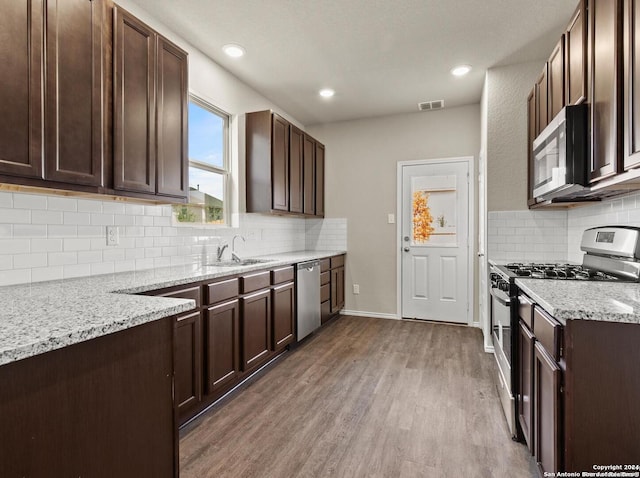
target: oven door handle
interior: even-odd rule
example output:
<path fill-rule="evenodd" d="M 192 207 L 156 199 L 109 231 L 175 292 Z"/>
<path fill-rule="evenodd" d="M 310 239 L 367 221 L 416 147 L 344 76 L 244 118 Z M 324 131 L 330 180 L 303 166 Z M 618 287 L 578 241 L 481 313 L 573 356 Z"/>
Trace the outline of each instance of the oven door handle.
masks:
<path fill-rule="evenodd" d="M 510 300 L 511 299 L 507 298 L 506 299 L 499 294 L 494 291 L 500 290 L 492 287 L 490 291 L 491 295 L 502 305 L 506 307 L 510 307 Z"/>

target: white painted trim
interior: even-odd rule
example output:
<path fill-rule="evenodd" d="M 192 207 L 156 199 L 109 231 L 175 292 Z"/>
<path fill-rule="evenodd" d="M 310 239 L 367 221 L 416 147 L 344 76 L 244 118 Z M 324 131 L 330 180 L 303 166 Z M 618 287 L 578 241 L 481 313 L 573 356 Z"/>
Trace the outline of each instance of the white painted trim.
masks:
<path fill-rule="evenodd" d="M 473 156 L 456 157 L 407 161 L 397 161 L 396 217 L 396 253 L 397 317 L 402 319 L 402 248 L 400 239 L 402 234 L 402 175 L 403 167 L 408 166 L 460 162 L 468 162 L 468 218 L 468 296 L 469 304 L 467 314 L 467 325 L 472 326 L 478 323 L 473 320 L 475 301 L 474 279 L 476 275 L 474 255 L 476 240 L 475 233 L 476 229 L 475 218 L 475 189 L 471 180 L 475 181 L 475 161 Z"/>
<path fill-rule="evenodd" d="M 363 317 L 368 317 L 384 319 L 399 320 L 403 320 L 399 316 L 394 314 L 380 313 L 362 311 L 348 310 L 341 310 L 339 314 L 345 315 Z"/>
<path fill-rule="evenodd" d="M 484 346 L 484 351 L 487 353 L 492 353 L 492 355 L 495 351 L 494 346 L 490 346 L 486 344 Z"/>

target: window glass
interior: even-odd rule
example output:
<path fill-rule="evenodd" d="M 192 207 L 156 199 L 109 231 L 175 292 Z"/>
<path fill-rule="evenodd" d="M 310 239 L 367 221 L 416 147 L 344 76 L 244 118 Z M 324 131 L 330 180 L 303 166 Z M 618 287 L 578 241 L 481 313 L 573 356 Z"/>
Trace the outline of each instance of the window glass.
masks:
<path fill-rule="evenodd" d="M 179 223 L 218 224 L 226 224 L 227 212 L 225 208 L 228 203 L 227 179 L 229 174 L 228 147 L 229 116 L 216 108 L 197 98 L 191 97 L 189 107 L 189 203 L 184 205 L 174 205 L 174 218 Z"/>

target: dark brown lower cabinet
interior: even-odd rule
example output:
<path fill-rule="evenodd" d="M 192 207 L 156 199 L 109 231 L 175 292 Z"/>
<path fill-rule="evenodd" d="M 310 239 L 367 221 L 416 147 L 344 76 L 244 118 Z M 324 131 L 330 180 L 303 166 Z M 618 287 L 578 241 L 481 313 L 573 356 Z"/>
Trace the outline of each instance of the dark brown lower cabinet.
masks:
<path fill-rule="evenodd" d="M 267 289 L 241 298 L 241 319 L 242 341 L 242 370 L 245 372 L 254 368 L 263 363 L 268 358 L 271 345 L 271 290 Z"/>
<path fill-rule="evenodd" d="M 534 447 L 534 443 L 532 439 L 533 401 L 532 391 L 533 389 L 533 377 L 532 373 L 533 369 L 533 354 L 535 338 L 524 322 L 520 322 L 519 329 L 519 369 L 518 367 L 520 389 L 518 394 L 517 405 L 518 419 L 526 444 L 533 453 Z"/>
<path fill-rule="evenodd" d="M 103 478 L 124 477 L 148 477 L 169 478 L 178 476 L 177 433 L 173 397 L 174 316 L 162 319 L 8 364 L 0 367 L 0 425 L 2 436 L 0 443 L 0 477 L 46 477 L 50 478 L 83 477 Z"/>
<path fill-rule="evenodd" d="M 272 339 L 272 351 L 280 351 L 293 341 L 295 329 L 295 315 L 296 311 L 295 300 L 295 291 L 294 282 L 274 287 L 272 291 L 273 324 Z"/>
<path fill-rule="evenodd" d="M 191 409 L 196 406 L 202 400 L 202 346 L 201 317 L 200 310 L 177 317 L 175 323 L 175 339 L 176 343 L 175 366 L 175 399 L 180 420 L 190 413 Z"/>
<path fill-rule="evenodd" d="M 344 297 L 345 288 L 344 279 L 344 267 L 340 267 L 331 270 L 331 314 L 336 313 L 344 307 L 345 300 Z"/>
<path fill-rule="evenodd" d="M 543 475 L 547 473 L 554 473 L 560 470 L 561 456 L 561 443 L 560 428 L 561 424 L 560 409 L 560 399 L 561 369 L 552 357 L 547 352 L 540 342 L 536 342 L 534 348 L 534 411 L 535 429 L 534 433 L 535 439 L 534 455 Z"/>
<path fill-rule="evenodd" d="M 206 369 L 206 393 L 210 394 L 224 387 L 238 378 L 239 370 L 239 300 L 235 299 L 212 307 L 207 308 L 205 319 L 206 327 L 206 343 L 205 347 L 206 353 L 205 361 Z"/>

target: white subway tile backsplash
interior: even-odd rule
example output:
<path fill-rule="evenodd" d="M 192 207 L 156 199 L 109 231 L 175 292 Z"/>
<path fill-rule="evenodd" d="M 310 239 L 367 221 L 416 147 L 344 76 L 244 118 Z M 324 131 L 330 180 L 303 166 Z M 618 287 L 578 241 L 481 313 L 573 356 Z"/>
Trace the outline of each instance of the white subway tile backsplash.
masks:
<path fill-rule="evenodd" d="M 0 254 L 15 254 L 26 253 L 30 252 L 30 242 L 23 239 L 0 239 Z"/>
<path fill-rule="evenodd" d="M 58 252 L 63 250 L 63 239 L 37 238 L 31 238 L 31 252 Z"/>
<path fill-rule="evenodd" d="M 49 196 L 47 200 L 47 209 L 53 211 L 76 211 L 78 206 L 77 199 L 63 197 Z"/>
<path fill-rule="evenodd" d="M 219 244 L 229 244 L 236 233 L 246 237 L 246 242 L 235 241 L 238 254 L 246 256 L 287 252 L 306 249 L 327 250 L 345 250 L 347 246 L 347 221 L 343 219 L 313 219 L 291 218 L 254 214 L 239 214 L 235 220 L 240 227 L 222 227 L 218 228 L 177 226 L 172 223 L 172 207 L 165 205 L 144 205 L 56 196 L 0 192 L 0 268 L 3 272 L 0 283 L 9 284 L 144 269 L 163 266 L 187 264 L 201 261 L 204 246 L 210 258 Z M 106 225 L 119 225 L 119 245 L 106 246 Z M 224 259 L 231 258 L 228 249 Z"/>
<path fill-rule="evenodd" d="M 13 209 L 27 209 L 32 210 L 47 209 L 47 196 L 40 195 L 22 194 L 14 194 L 13 201 Z"/>
<path fill-rule="evenodd" d="M 48 262 L 49 266 L 61 266 L 74 264 L 78 263 L 78 252 L 50 252 L 48 255 Z"/>
<path fill-rule="evenodd" d="M 43 267 L 47 266 L 47 253 L 30 253 L 28 254 L 15 254 L 13 257 L 13 265 L 14 269 L 23 269 L 30 268 Z"/>
<path fill-rule="evenodd" d="M 27 210 L 7 208 L 0 208 L 0 224 L 27 224 L 31 222 L 31 211 Z"/>
<path fill-rule="evenodd" d="M 63 224 L 63 213 L 58 211 L 42 210 L 32 210 L 31 213 L 31 224 Z"/>
<path fill-rule="evenodd" d="M 26 224 L 15 224 L 13 227 L 13 237 L 17 238 L 22 237 L 43 238 L 47 237 L 47 226 L 39 224 L 40 225 Z"/>

